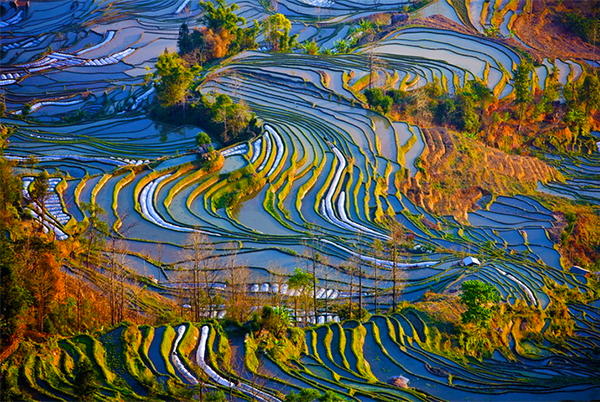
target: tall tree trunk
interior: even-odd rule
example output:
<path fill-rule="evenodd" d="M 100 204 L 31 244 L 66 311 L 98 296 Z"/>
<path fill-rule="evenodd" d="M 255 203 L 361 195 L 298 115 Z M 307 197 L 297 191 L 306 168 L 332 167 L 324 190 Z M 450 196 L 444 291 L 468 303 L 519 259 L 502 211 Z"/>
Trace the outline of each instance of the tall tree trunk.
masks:
<path fill-rule="evenodd" d="M 315 252 L 313 248 L 312 268 L 313 282 L 313 311 L 315 322 L 316 324 L 317 320 L 317 281 L 316 272 L 317 258 Z"/>
<path fill-rule="evenodd" d="M 376 314 L 378 310 L 378 293 L 379 289 L 378 282 L 378 264 L 376 261 L 374 265 L 375 273 L 375 279 L 374 283 L 375 287 L 374 292 L 374 307 Z"/>
<path fill-rule="evenodd" d="M 350 276 L 350 287 L 349 304 L 348 302 L 350 319 L 354 318 L 353 317 L 353 312 L 352 305 L 353 301 L 354 285 L 354 275 L 355 271 L 354 267 L 351 267 Z"/>
<path fill-rule="evenodd" d="M 392 280 L 393 284 L 392 291 L 392 312 L 396 312 L 397 302 L 397 256 L 396 247 L 394 244 L 392 251 Z"/>
<path fill-rule="evenodd" d="M 359 282 L 359 319 L 362 320 L 363 318 L 363 287 L 362 274 L 363 276 L 362 267 L 362 255 L 359 254 L 358 274 Z"/>

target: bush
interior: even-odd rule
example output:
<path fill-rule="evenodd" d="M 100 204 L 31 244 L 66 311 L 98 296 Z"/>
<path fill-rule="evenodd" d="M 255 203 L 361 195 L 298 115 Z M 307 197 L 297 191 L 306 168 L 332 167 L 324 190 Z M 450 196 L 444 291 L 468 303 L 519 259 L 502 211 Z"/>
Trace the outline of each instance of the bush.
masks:
<path fill-rule="evenodd" d="M 364 308 L 361 309 L 358 303 L 353 303 L 349 304 L 345 303 L 335 307 L 335 312 L 340 318 L 340 320 L 356 319 L 361 316 L 363 319 L 367 319 L 370 315 L 368 311 Z"/>
<path fill-rule="evenodd" d="M 370 107 L 375 110 L 378 110 L 385 114 L 389 112 L 393 103 L 393 99 L 383 93 L 382 89 L 378 88 L 372 88 L 364 91 L 365 96 Z"/>
<path fill-rule="evenodd" d="M 219 391 L 215 391 L 207 393 L 204 397 L 204 401 L 209 402 L 226 402 L 227 400 L 225 393 L 221 390 L 217 390 Z"/>

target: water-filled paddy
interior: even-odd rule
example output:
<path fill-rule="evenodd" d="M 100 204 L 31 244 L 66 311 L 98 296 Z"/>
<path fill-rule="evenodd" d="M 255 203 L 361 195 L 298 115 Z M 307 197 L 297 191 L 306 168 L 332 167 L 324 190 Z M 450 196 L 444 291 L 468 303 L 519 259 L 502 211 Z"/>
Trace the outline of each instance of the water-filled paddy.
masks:
<path fill-rule="evenodd" d="M 347 292 L 354 278 L 339 266 L 354 255 L 373 255 L 372 241 L 387 234 L 380 216 L 390 213 L 415 237 L 415 244 L 435 248 L 431 253 L 408 249 L 401 262 L 432 265 L 405 269 L 407 281 L 402 300 L 417 301 L 428 291 L 456 289 L 463 280 L 480 278 L 496 285 L 505 301 L 513 304 L 520 300 L 537 309 L 551 305 L 544 288 L 549 280 L 586 291 L 586 284 L 565 273 L 556 246 L 547 233 L 557 222 L 550 211 L 532 198 L 498 196 L 493 203 L 469 215 L 467 224 L 429 213 L 399 192 L 395 174 L 403 167 L 415 178 L 419 159 L 428 148 L 420 127 L 367 110 L 350 89 L 368 76 L 369 45 L 346 55 L 269 54 L 261 51 L 245 52 L 210 74 L 202 91 L 216 90 L 246 101 L 261 120 L 270 124 L 274 131 L 252 140 L 245 151 L 226 157 L 224 167 L 212 177 L 190 178 L 198 169 L 183 170 L 196 162 L 196 127 L 169 127 L 149 119 L 146 107 L 156 97 L 144 77 L 164 48 L 174 51 L 180 22 L 196 20 L 201 10 L 192 0 L 189 11 L 181 9 L 183 1 L 111 2 L 115 14 L 105 19 L 102 3 L 78 2 L 75 7 L 60 1 L 32 2 L 30 14 L 4 32 L 2 62 L 23 75 L 1 87 L 9 113 L 21 111 L 25 103 L 48 102 L 35 108 L 28 121 L 6 119 L 18 127 L 5 154 L 15 159 L 36 155 L 40 163 L 32 171 L 60 172 L 72 176 L 62 195 L 66 209 L 78 222 L 84 218 L 78 204 L 95 201 L 106 210 L 110 226 L 122 220 L 119 233 L 132 253 L 148 254 L 155 262 L 128 253 L 125 263 L 132 272 L 168 283 L 170 278 L 156 265 L 156 259 L 167 265 L 181 260 L 181 248 L 194 228 L 210 234 L 210 241 L 219 242 L 218 258 L 226 258 L 225 242 L 241 242 L 239 264 L 249 266 L 254 284 L 272 284 L 274 276 L 285 279 L 307 261 L 298 257 L 311 234 L 317 237 L 318 251 L 330 260 L 318 268 L 319 285 Z M 357 368 L 358 358 L 348 345 L 328 359 L 326 350 L 342 337 L 338 330 L 330 346 L 320 342 L 315 353 L 326 363 L 306 362 L 309 373 L 291 375 L 267 359 L 263 365 L 291 385 L 304 388 L 316 383 L 341 392 L 357 389 L 357 400 L 377 400 L 366 395 L 416 399 L 415 395 L 383 385 L 388 375 L 407 374 L 411 386 L 443 399 L 504 400 L 546 400 L 596 397 L 592 385 L 562 386 L 546 384 L 557 374 L 590 377 L 590 371 L 566 360 L 564 372 L 548 365 L 535 371 L 499 356 L 475 367 L 463 367 L 437 355 L 423 345 L 425 333 L 417 317 L 399 318 L 393 325 L 405 349 L 400 348 L 380 317 L 365 326 L 368 331 L 364 354 L 380 383 L 367 384 Z M 512 92 L 512 71 L 522 57 L 510 47 L 482 37 L 416 26 L 383 38 L 371 47 L 385 63 L 384 69 L 393 88 L 414 89 L 439 78 L 451 93 L 468 78 L 480 77 L 501 97 Z M 301 39 L 315 39 L 322 48 L 332 48 L 336 40 L 347 36 L 357 17 L 397 9 L 403 5 L 390 1 L 371 3 L 280 0 L 278 10 L 296 19 L 292 29 Z M 557 195 L 598 202 L 598 157 L 590 155 L 563 161 L 559 168 L 570 180 L 544 186 Z M 229 173 L 250 165 L 268 184 L 246 198 L 232 211 L 219 206 L 214 189 L 225 182 Z M 467 14 L 477 28 L 495 24 L 494 15 L 507 2 L 467 2 Z M 560 82 L 580 77 L 582 66 L 570 60 L 547 60 L 535 70 L 542 87 L 552 66 L 558 66 Z M 597 345 L 597 305 L 580 317 L 580 345 Z M 440 13 L 458 23 L 463 23 L 451 1 L 439 0 L 421 11 L 424 16 Z M 149 354 L 159 373 L 168 374 L 159 350 L 164 328 L 157 329 Z M 258 1 L 240 3 L 243 16 L 263 18 L 270 12 Z M 374 267 L 364 264 L 367 307 L 374 306 Z M 479 255 L 483 263 L 478 271 L 457 264 L 464 255 Z M 448 378 L 432 375 L 424 363 L 455 373 L 454 386 L 448 386 Z M 507 36 L 518 10 L 505 13 L 499 25 L 500 33 Z M 381 302 L 389 306 L 390 278 L 380 278 Z M 41 54 L 49 46 L 70 61 L 46 61 Z M 22 65 L 37 62 L 50 66 L 36 72 Z M 532 386 L 516 381 L 517 376 L 529 376 Z M 329 23 L 311 24 L 316 15 Z M 502 374 L 489 368 L 504 363 Z M 21 162 L 19 172 L 31 169 Z M 273 390 L 286 388 L 273 382 Z M 128 52 L 121 60 L 110 59 Z"/>

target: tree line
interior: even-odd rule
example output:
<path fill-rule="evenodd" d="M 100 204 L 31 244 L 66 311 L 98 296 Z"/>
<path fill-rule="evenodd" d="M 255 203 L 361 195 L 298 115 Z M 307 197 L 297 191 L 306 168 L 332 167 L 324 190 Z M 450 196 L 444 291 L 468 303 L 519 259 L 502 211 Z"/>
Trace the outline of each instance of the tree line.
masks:
<path fill-rule="evenodd" d="M 595 139 L 590 133 L 594 112 L 600 109 L 600 80 L 596 70 L 584 71 L 584 77 L 577 83 L 559 84 L 559 70 L 555 68 L 550 72 L 543 91 L 534 80 L 535 67 L 532 62 L 525 60 L 513 70 L 513 94 L 501 100 L 479 79 L 467 80 L 462 87 L 456 87 L 453 94 L 446 91 L 437 79 L 420 88 L 409 91 L 404 90 L 369 86 L 361 94 L 369 108 L 398 120 L 409 120 L 425 126 L 431 125 L 448 127 L 480 140 L 486 144 L 510 153 L 529 153 L 532 146 L 549 151 L 569 152 L 580 151 L 587 152 L 595 150 Z M 384 66 L 376 64 L 369 72 L 374 77 Z"/>

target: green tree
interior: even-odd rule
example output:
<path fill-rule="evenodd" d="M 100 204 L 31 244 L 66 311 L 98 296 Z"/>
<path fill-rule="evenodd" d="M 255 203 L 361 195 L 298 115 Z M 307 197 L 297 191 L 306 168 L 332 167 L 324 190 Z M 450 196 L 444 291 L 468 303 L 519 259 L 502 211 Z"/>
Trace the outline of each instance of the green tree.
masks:
<path fill-rule="evenodd" d="M 288 280 L 289 289 L 299 291 L 299 295 L 294 297 L 294 305 L 295 317 L 297 320 L 298 314 L 298 300 L 299 298 L 304 307 L 305 324 L 308 316 L 308 307 L 310 296 L 310 292 L 313 288 L 315 280 L 313 275 L 299 268 L 296 268 L 293 275 Z"/>
<path fill-rule="evenodd" d="M 19 206 L 18 205 L 22 197 L 21 189 L 22 185 L 18 178 L 14 176 L 11 162 L 4 158 L 0 158 L 0 211 L 2 211 L 0 218 L 4 218 L 5 213 L 10 213 L 9 207 Z"/>
<path fill-rule="evenodd" d="M 74 389 L 76 395 L 80 401 L 86 402 L 95 400 L 95 395 L 100 388 L 98 382 L 97 375 L 91 363 L 87 357 L 81 357 L 75 368 Z"/>
<path fill-rule="evenodd" d="M 27 117 L 32 111 L 32 107 L 31 104 L 25 104 L 22 109 L 21 112 L 21 113 L 23 117 Z"/>
<path fill-rule="evenodd" d="M 265 38 L 273 51 L 290 52 L 296 44 L 297 35 L 290 36 L 289 33 L 291 29 L 291 23 L 283 14 L 277 13 L 270 16 L 270 17 L 263 21 L 262 28 Z"/>
<path fill-rule="evenodd" d="M 177 44 L 178 44 L 179 53 L 184 54 L 192 50 L 193 46 L 192 45 L 192 41 L 190 37 L 189 27 L 186 23 L 182 23 L 180 27 L 179 32 Z"/>
<path fill-rule="evenodd" d="M 335 53 L 342 54 L 348 53 L 350 50 L 351 46 L 350 42 L 344 39 L 338 39 L 333 43 L 334 47 Z"/>
<path fill-rule="evenodd" d="M 455 120 L 457 112 L 457 105 L 454 99 L 450 97 L 447 97 L 438 101 L 434 109 L 434 117 L 436 124 L 443 125 L 452 124 Z"/>
<path fill-rule="evenodd" d="M 477 102 L 482 109 L 487 108 L 494 99 L 494 96 L 491 90 L 481 81 L 477 79 L 475 80 L 469 80 L 465 86 L 462 92 L 465 93 L 469 93 L 474 102 Z"/>
<path fill-rule="evenodd" d="M 282 308 L 273 308 L 269 306 L 264 306 L 261 311 L 259 322 L 260 329 L 265 330 L 272 334 L 276 338 L 281 339 L 286 335 L 291 319 L 291 318 L 287 310 Z"/>
<path fill-rule="evenodd" d="M 213 122 L 221 125 L 221 139 L 226 143 L 239 138 L 246 130 L 254 117 L 246 103 L 241 101 L 236 104 L 228 95 L 218 93 L 213 102 L 205 99 L 204 103 Z"/>
<path fill-rule="evenodd" d="M 347 401 L 347 399 L 342 397 L 333 391 L 329 390 L 322 395 L 318 398 L 319 402 L 342 402 Z"/>
<path fill-rule="evenodd" d="M 205 395 L 203 399 L 203 401 L 208 402 L 226 402 L 227 400 L 226 394 L 221 390 L 217 390 L 217 391 L 210 392 Z"/>
<path fill-rule="evenodd" d="M 476 112 L 476 108 L 475 103 L 477 99 L 475 97 L 472 93 L 466 92 L 460 94 L 457 96 L 458 112 L 454 123 L 459 130 L 474 133 L 479 131 L 481 124 L 479 115 Z"/>
<path fill-rule="evenodd" d="M 302 46 L 303 48 L 306 53 L 312 55 L 318 55 L 320 51 L 320 48 L 315 40 L 311 40 L 313 41 L 305 42 Z"/>
<path fill-rule="evenodd" d="M 378 88 L 373 88 L 371 89 L 366 89 L 364 92 L 368 104 L 372 109 L 378 110 L 384 114 L 389 112 L 393 103 L 393 99 L 383 93 L 382 89 Z"/>
<path fill-rule="evenodd" d="M 236 3 L 229 5 L 223 0 L 216 0 L 216 7 L 213 2 L 207 1 L 201 1 L 200 4 L 204 11 L 201 19 L 207 28 L 216 31 L 220 29 L 225 29 L 234 35 L 236 30 L 240 29 L 237 25 L 244 25 L 247 21 L 242 17 L 239 16 L 234 12 L 240 8 Z"/>
<path fill-rule="evenodd" d="M 199 132 L 196 137 L 196 142 L 198 146 L 202 147 L 206 147 L 212 144 L 212 140 L 208 134 L 204 132 Z"/>
<path fill-rule="evenodd" d="M 472 323 L 479 327 L 488 327 L 492 316 L 492 308 L 490 304 L 500 302 L 500 294 L 493 285 L 477 280 L 469 280 L 461 283 L 461 290 L 460 301 L 468 308 L 461 316 L 462 323 Z"/>
<path fill-rule="evenodd" d="M 533 100 L 532 91 L 532 87 L 533 79 L 532 81 L 533 65 L 526 62 L 521 62 L 513 72 L 514 76 L 513 79 L 514 83 L 515 97 L 515 102 L 518 104 L 525 104 L 529 103 Z"/>
<path fill-rule="evenodd" d="M 171 54 L 166 51 L 160 55 L 156 64 L 155 82 L 155 86 L 157 97 L 161 106 L 168 107 L 182 103 L 185 101 L 188 89 L 193 80 L 193 73 L 185 64 L 178 54 L 175 53 Z"/>
<path fill-rule="evenodd" d="M 362 19 L 359 23 L 359 31 L 362 32 L 362 35 L 373 35 L 375 31 L 375 26 L 371 21 L 364 19 Z M 370 41 L 372 41 L 372 38 L 370 38 Z"/>
<path fill-rule="evenodd" d="M 21 281 L 15 272 L 16 262 L 16 257 L 12 246 L 5 237 L 0 237 L 0 342 L 0 346 L 5 347 L 17 333 L 19 327 L 23 319 L 23 314 L 26 310 L 28 306 L 28 293 L 22 285 Z"/>
<path fill-rule="evenodd" d="M 581 135 L 586 128 L 587 124 L 588 115 L 583 108 L 579 105 L 571 103 L 568 106 L 568 107 L 564 117 L 564 121 L 568 126 L 575 136 Z"/>
<path fill-rule="evenodd" d="M 303 389 L 297 393 L 293 391 L 288 394 L 285 399 L 285 402 L 312 402 L 317 399 L 321 397 L 320 391 L 313 389 Z"/>
<path fill-rule="evenodd" d="M 22 185 L 20 180 L 13 174 L 13 163 L 2 156 L 4 148 L 9 144 L 7 139 L 11 132 L 7 127 L 0 125 L 0 229 L 5 230 L 10 230 L 15 228 L 14 222 L 19 219 L 17 209 L 22 199 Z"/>
<path fill-rule="evenodd" d="M 9 144 L 8 138 L 9 138 L 12 133 L 13 129 L 5 125 L 1 124 L 0 125 L 0 156 L 4 155 L 4 151 L 5 149 Z"/>
<path fill-rule="evenodd" d="M 513 81 L 515 93 L 515 102 L 519 108 L 519 121 L 520 119 L 519 128 L 520 131 L 520 125 L 526 108 L 533 100 L 532 87 L 533 81 L 532 77 L 533 71 L 533 64 L 526 62 L 521 62 L 513 72 Z"/>
<path fill-rule="evenodd" d="M 430 82 L 423 87 L 424 93 L 431 99 L 436 99 L 441 97 L 444 93 L 444 89 L 442 86 L 438 77 L 434 76 L 434 78 L 432 82 Z"/>
<path fill-rule="evenodd" d="M 236 36 L 230 47 L 230 52 L 239 52 L 245 50 L 252 49 L 256 49 L 258 46 L 256 39 L 257 36 L 260 31 L 260 26 L 256 19 L 252 25 L 244 29 L 237 31 Z"/>
<path fill-rule="evenodd" d="M 553 108 L 552 103 L 559 100 L 561 85 L 559 81 L 559 71 L 557 67 L 553 67 L 553 68 L 548 77 L 546 85 L 541 98 L 539 102 L 535 105 L 534 113 L 536 116 L 542 113 L 547 114 L 551 113 L 554 109 Z"/>
<path fill-rule="evenodd" d="M 87 251 L 86 252 L 86 266 L 90 268 L 90 259 L 93 254 L 101 251 L 110 232 L 107 223 L 102 218 L 106 213 L 100 205 L 92 202 L 88 203 L 84 202 L 81 206 L 82 211 L 87 214 L 88 225 L 84 233 Z"/>
<path fill-rule="evenodd" d="M 598 110 L 600 107 L 600 81 L 596 74 L 588 74 L 581 85 L 578 93 L 580 102 L 585 106 L 585 113 L 589 115 L 592 110 Z"/>

